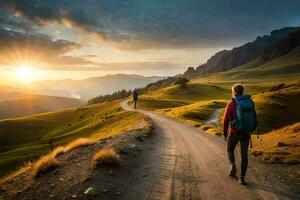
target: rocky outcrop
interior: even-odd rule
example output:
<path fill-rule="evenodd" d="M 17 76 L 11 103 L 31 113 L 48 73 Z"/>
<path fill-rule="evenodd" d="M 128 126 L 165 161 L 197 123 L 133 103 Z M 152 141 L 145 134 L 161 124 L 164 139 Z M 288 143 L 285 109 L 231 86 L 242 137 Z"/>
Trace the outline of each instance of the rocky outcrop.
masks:
<path fill-rule="evenodd" d="M 300 28 L 297 29 L 297 30 L 290 33 L 289 34 L 287 37 L 279 41 L 279 42 L 272 46 L 264 50 L 264 51 L 262 54 L 262 60 L 265 62 L 276 58 L 282 56 L 286 54 L 292 50 L 300 46 Z"/>

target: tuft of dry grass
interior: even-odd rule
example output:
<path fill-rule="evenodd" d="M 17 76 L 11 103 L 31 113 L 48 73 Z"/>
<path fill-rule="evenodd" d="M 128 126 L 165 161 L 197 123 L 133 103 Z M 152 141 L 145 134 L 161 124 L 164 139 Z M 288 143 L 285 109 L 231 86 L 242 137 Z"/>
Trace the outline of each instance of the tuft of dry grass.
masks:
<path fill-rule="evenodd" d="M 121 160 L 119 154 L 112 148 L 105 148 L 101 150 L 97 152 L 96 152 L 93 158 L 92 163 L 93 166 L 99 166 L 103 165 L 114 166 L 120 165 Z"/>
<path fill-rule="evenodd" d="M 47 171 L 56 167 L 59 166 L 59 163 L 51 153 L 44 156 L 43 156 L 33 164 L 31 172 L 33 177 L 37 177 L 42 173 L 47 172 Z"/>
<path fill-rule="evenodd" d="M 76 148 L 81 147 L 87 146 L 93 144 L 94 142 L 93 140 L 86 138 L 81 138 L 77 139 L 74 141 L 70 143 L 65 147 L 65 151 L 69 151 Z"/>
<path fill-rule="evenodd" d="M 65 153 L 66 151 L 66 147 L 62 146 L 59 146 L 55 148 L 51 153 L 54 157 L 54 158 L 61 154 Z"/>

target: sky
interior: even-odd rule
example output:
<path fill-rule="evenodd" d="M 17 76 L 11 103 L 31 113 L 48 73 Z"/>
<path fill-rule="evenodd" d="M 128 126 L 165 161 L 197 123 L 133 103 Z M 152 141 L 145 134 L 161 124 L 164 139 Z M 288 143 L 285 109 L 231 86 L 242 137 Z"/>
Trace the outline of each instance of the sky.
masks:
<path fill-rule="evenodd" d="M 268 34 L 273 30 L 284 27 L 300 25 L 300 0 L 261 0 L 257 1 L 235 0 L 86 0 L 0 0 L 0 82 L 12 82 L 19 78 L 16 74 L 20 74 L 37 80 L 54 79 L 81 79 L 94 76 L 122 73 L 146 75 L 160 75 L 165 76 L 183 73 L 187 67 L 199 65 L 205 63 L 207 59 L 220 50 L 229 49 L 255 39 L 258 36 Z"/>

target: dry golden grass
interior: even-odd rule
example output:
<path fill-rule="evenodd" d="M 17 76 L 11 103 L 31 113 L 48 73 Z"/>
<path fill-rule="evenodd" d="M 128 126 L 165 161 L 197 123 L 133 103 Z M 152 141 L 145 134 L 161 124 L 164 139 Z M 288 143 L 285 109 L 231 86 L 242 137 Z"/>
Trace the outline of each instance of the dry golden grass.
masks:
<path fill-rule="evenodd" d="M 33 177 L 37 177 L 42 173 L 47 171 L 58 166 L 59 164 L 59 163 L 51 153 L 44 156 L 43 156 L 33 164 L 32 168 L 32 172 L 31 172 Z"/>
<path fill-rule="evenodd" d="M 66 152 L 66 147 L 63 146 L 59 146 L 55 148 L 51 153 L 54 157 L 58 157 L 57 156 Z"/>
<path fill-rule="evenodd" d="M 92 163 L 93 166 L 99 166 L 104 165 L 115 166 L 119 165 L 121 161 L 119 154 L 112 148 L 106 148 L 101 150 L 97 152 L 96 152 L 93 158 Z"/>
<path fill-rule="evenodd" d="M 270 162 L 276 162 L 288 164 L 300 164 L 300 122 L 294 124 L 265 134 L 260 136 L 260 138 L 252 137 L 253 143 L 253 149 L 251 149 L 251 154 L 257 157 L 262 160 Z"/>
<path fill-rule="evenodd" d="M 65 150 L 65 151 L 69 151 L 76 148 L 81 147 L 87 146 L 93 144 L 94 142 L 93 140 L 86 138 L 81 138 L 77 139 L 74 141 L 66 145 Z"/>
<path fill-rule="evenodd" d="M 11 173 L 2 179 L 0 181 L 0 185 L 17 176 L 26 172 L 30 169 L 31 169 L 32 163 L 30 162 L 26 162 L 28 163 L 23 164 L 19 169 Z"/>

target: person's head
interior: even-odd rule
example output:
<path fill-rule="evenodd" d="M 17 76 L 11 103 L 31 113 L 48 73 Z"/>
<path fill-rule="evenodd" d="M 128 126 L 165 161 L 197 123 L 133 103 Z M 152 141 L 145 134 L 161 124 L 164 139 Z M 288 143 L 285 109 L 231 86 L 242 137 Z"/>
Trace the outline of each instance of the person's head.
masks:
<path fill-rule="evenodd" d="M 244 90 L 244 86 L 241 84 L 236 84 L 232 86 L 232 95 L 235 96 L 239 96 L 243 95 Z"/>

